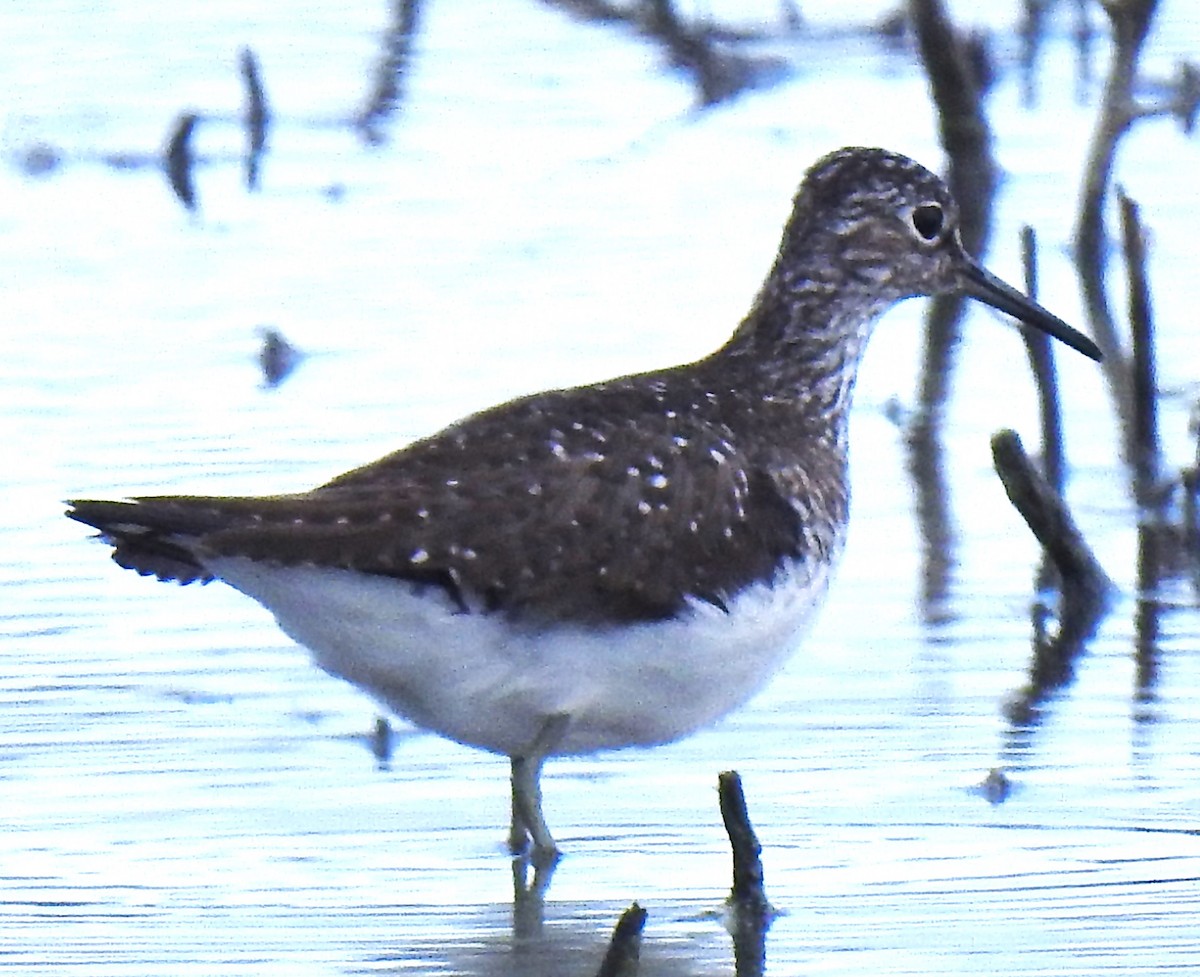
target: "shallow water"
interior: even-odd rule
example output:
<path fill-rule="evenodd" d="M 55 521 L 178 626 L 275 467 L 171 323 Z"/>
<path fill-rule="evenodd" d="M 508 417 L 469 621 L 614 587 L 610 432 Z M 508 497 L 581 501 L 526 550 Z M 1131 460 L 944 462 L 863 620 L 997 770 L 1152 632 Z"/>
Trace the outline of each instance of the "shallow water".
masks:
<path fill-rule="evenodd" d="M 938 607 L 921 607 L 921 551 L 900 433 L 886 413 L 913 398 L 922 307 L 909 302 L 882 322 L 861 376 L 854 423 L 855 521 L 843 568 L 816 629 L 782 674 L 749 706 L 708 731 L 669 747 L 552 762 L 545 780 L 547 815 L 567 855 L 552 881 L 541 936 L 513 937 L 512 879 L 503 849 L 508 764 L 397 724 L 390 760 L 371 752 L 377 707 L 313 667 L 256 606 L 223 587 L 163 587 L 122 572 L 60 512 L 64 497 L 162 492 L 265 493 L 305 488 L 499 398 L 692 358 L 724 340 L 766 270 L 799 173 L 816 156 L 841 143 L 883 144 L 936 165 L 940 157 L 922 80 L 909 55 L 855 39 L 789 52 L 797 66 L 789 82 L 701 115 L 684 80 L 630 32 L 583 25 L 538 4 L 427 4 L 403 107 L 386 146 L 365 150 L 342 122 L 364 104 L 386 6 L 311 3 L 300 7 L 171 7 L 11 4 L 0 16 L 13 53 L 0 68 L 6 91 L 0 221 L 5 324 L 0 331 L 0 431 L 6 460 L 0 530 L 0 804 L 0 961 L 16 972 L 109 974 L 594 973 L 615 918 L 634 899 L 647 908 L 644 973 L 729 974 L 730 942 L 715 915 L 729 887 L 728 849 L 716 804 L 716 773 L 738 768 L 764 849 L 768 895 L 782 911 L 766 946 L 770 974 L 1119 974 L 1189 970 L 1197 960 L 1200 621 L 1188 586 L 1164 585 L 1154 684 L 1140 683 L 1135 647 L 1135 529 L 1101 377 L 1082 357 L 1061 355 L 1074 512 L 1121 593 L 1075 673 L 1032 728 L 1011 729 L 1003 708 L 1027 678 L 1035 546 L 991 472 L 988 435 L 1008 425 L 1036 444 L 1035 403 L 1018 338 L 976 310 L 968 323 L 945 440 L 958 558 Z M 1000 157 L 1009 172 L 988 265 L 1015 281 L 1017 225 L 1035 223 L 1042 245 L 1042 301 L 1072 322 L 1080 309 L 1064 250 L 1092 107 L 1070 102 L 1071 62 L 1061 39 L 1048 51 L 1043 105 L 1022 111 L 1011 71 L 992 98 Z M 1192 189 L 1195 144 L 1158 121 L 1139 128 L 1121 151 L 1120 176 L 1152 228 L 1166 438 L 1174 466 L 1187 462 L 1186 413 L 1199 367 L 1186 297 L 1200 203 Z M 240 188 L 236 51 L 247 43 L 259 54 L 276 120 L 259 196 Z M 113 168 L 105 156 L 156 152 L 178 110 L 211 112 L 198 131 L 200 216 L 187 217 L 154 167 Z M 256 373 L 257 326 L 274 324 L 309 355 L 279 389 L 264 389 Z M 1200 39 L 1184 3 L 1166 4 L 1149 67 L 1165 72 Z M 39 143 L 59 149 L 62 165 L 38 178 L 17 165 Z M 991 806 L 974 787 L 998 766 L 1015 785 L 1006 802 Z"/>

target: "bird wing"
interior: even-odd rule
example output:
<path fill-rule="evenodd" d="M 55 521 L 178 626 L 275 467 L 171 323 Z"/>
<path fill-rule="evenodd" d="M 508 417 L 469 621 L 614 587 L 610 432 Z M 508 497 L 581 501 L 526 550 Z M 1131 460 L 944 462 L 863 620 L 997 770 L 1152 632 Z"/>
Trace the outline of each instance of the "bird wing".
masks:
<path fill-rule="evenodd" d="M 471 418 L 304 494 L 256 498 L 162 497 L 119 502 L 74 502 L 69 515 L 102 531 L 120 565 L 182 583 L 212 578 L 205 558 L 239 556 L 281 564 L 333 567 L 442 586 L 465 611 L 498 611 L 537 620 L 616 621 L 667 618 L 696 598 L 721 606 L 751 580 L 771 579 L 785 555 L 796 555 L 805 531 L 777 473 L 756 466 L 734 445 L 729 431 L 681 418 L 677 412 L 636 411 L 637 425 L 616 419 L 620 415 L 542 394 Z"/>

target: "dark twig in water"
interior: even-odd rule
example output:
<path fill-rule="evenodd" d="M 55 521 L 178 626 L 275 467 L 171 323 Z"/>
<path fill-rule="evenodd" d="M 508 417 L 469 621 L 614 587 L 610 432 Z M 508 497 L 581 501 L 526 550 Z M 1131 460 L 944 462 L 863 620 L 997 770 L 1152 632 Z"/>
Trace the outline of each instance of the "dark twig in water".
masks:
<path fill-rule="evenodd" d="M 194 113 L 185 113 L 177 119 L 164 154 L 164 167 L 171 188 L 177 197 L 187 210 L 194 213 L 198 205 L 193 179 L 194 156 L 191 146 L 191 140 L 200 116 Z"/>
<path fill-rule="evenodd" d="M 420 0 L 394 0 L 390 26 L 384 35 L 384 54 L 375 72 L 375 85 L 368 104 L 357 116 L 355 124 L 363 140 L 370 145 L 378 145 L 386 139 L 381 127 L 383 122 L 398 110 L 402 94 L 402 84 L 410 64 L 419 22 Z"/>
<path fill-rule="evenodd" d="M 1003 768 L 997 767 L 991 769 L 983 780 L 974 787 L 974 791 L 994 806 L 1004 803 L 1009 797 L 1013 790 L 1013 783 Z"/>
<path fill-rule="evenodd" d="M 760 844 L 750 823 L 740 778 L 734 770 L 720 773 L 718 783 L 720 808 L 733 853 L 733 886 L 727 903 L 729 927 L 733 936 L 737 977 L 763 974 L 765 967 L 765 936 L 776 914 L 765 894 Z"/>
<path fill-rule="evenodd" d="M 245 161 L 245 174 L 247 190 L 254 191 L 259 190 L 261 161 L 266 147 L 266 136 L 271 119 L 256 55 L 250 48 L 243 48 L 240 55 L 240 67 L 246 90 L 246 104 L 244 118 L 247 141 Z"/>
<path fill-rule="evenodd" d="M 1111 587 L 1109 580 L 1075 525 L 1064 502 L 1030 461 L 1016 433 L 1005 429 L 992 438 L 994 464 L 1010 499 L 1059 570 L 1064 588 L 1092 598 L 1107 596 Z"/>
<path fill-rule="evenodd" d="M 303 358 L 303 353 L 289 342 L 278 329 L 263 326 L 259 331 L 262 339 L 262 344 L 259 354 L 259 362 L 266 386 L 272 388 L 276 387 L 289 376 Z"/>
<path fill-rule="evenodd" d="M 675 11 L 671 0 L 649 0 L 648 32 L 662 41 L 670 53 L 673 63 L 693 74 L 702 106 L 707 107 L 727 99 L 749 86 L 745 67 L 740 59 L 719 51 L 703 31 L 686 27 Z"/>
<path fill-rule="evenodd" d="M 1016 433 L 1006 429 L 993 436 L 992 447 L 995 468 L 1010 500 L 1020 513 L 1057 569 L 1061 583 L 1061 610 L 1058 633 L 1051 638 L 1036 640 L 1029 685 L 1010 708 L 1010 717 L 1016 725 L 1028 725 L 1035 721 L 1037 707 L 1053 691 L 1073 680 L 1073 665 L 1106 608 L 1112 585 L 1075 525 L 1063 500 L 1052 488 L 1027 456 Z"/>
<path fill-rule="evenodd" d="M 379 716 L 369 738 L 371 750 L 378 763 L 380 769 L 389 769 L 393 753 L 394 732 L 387 718 Z"/>
<path fill-rule="evenodd" d="M 1185 134 L 1189 135 L 1194 131 L 1197 115 L 1200 111 L 1200 69 L 1190 62 L 1186 62 L 1179 65 L 1175 86 L 1173 112 L 1177 117 Z"/>
<path fill-rule="evenodd" d="M 694 79 L 701 106 L 708 107 L 731 98 L 749 88 L 759 87 L 768 81 L 786 74 L 784 62 L 773 58 L 758 58 L 741 54 L 717 42 L 756 39 L 760 34 L 746 34 L 685 22 L 676 11 L 672 0 L 647 0 L 634 4 L 615 3 L 610 0 L 544 0 L 549 4 L 594 22 L 630 24 L 666 49 L 672 65 L 687 71 Z M 798 27 L 798 12 L 785 0 L 784 16 L 789 31 Z"/>
<path fill-rule="evenodd" d="M 1131 379 L 1133 440 L 1131 460 L 1134 470 L 1135 499 L 1143 509 L 1155 506 L 1160 493 L 1161 454 L 1158 431 L 1156 375 L 1153 326 L 1149 287 L 1146 274 L 1145 238 L 1136 203 L 1118 187 L 1122 234 L 1127 269 L 1132 373 Z"/>
<path fill-rule="evenodd" d="M 638 974 L 643 930 L 647 916 L 647 911 L 634 902 L 622 915 L 616 925 L 605 957 L 597 973 L 597 977 L 634 977 Z"/>
<path fill-rule="evenodd" d="M 1200 109 L 1200 69 L 1190 62 L 1181 62 L 1177 68 L 1174 78 L 1168 81 L 1150 83 L 1158 93 L 1156 98 L 1143 102 L 1132 103 L 1129 110 L 1132 120 L 1170 116 L 1176 118 L 1184 134 L 1191 134 L 1194 129 L 1197 114 Z"/>
<path fill-rule="evenodd" d="M 1049 338 L 1044 333 L 1021 325 L 1021 329 L 1038 391 L 1041 434 L 1042 471 L 1052 489 L 1061 496 L 1064 489 L 1065 464 L 1061 412 L 1057 376 Z M 1026 225 L 1021 230 L 1022 255 L 1026 294 L 1036 301 L 1038 293 L 1036 261 L 1036 236 L 1033 228 Z"/>

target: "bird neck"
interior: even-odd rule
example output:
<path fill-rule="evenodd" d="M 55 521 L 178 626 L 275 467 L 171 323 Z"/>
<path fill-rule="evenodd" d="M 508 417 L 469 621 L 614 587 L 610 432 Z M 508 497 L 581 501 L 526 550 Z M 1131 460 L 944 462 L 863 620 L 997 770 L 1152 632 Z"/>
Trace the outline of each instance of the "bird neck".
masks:
<path fill-rule="evenodd" d="M 880 296 L 869 280 L 848 278 L 827 261 L 805 260 L 803 255 L 781 254 L 750 310 L 730 340 L 711 358 L 724 375 L 734 378 L 742 391 L 763 401 L 786 402 L 821 424 L 832 428 L 836 440 L 843 443 L 848 414 L 861 357 L 875 319 L 895 300 Z"/>

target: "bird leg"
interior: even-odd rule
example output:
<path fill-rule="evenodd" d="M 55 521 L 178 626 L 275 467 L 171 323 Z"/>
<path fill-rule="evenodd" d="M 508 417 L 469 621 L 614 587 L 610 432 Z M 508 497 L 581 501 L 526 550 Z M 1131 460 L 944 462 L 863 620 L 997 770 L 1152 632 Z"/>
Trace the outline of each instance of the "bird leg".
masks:
<path fill-rule="evenodd" d="M 570 718 L 567 714 L 556 714 L 548 717 L 538 734 L 522 755 L 511 757 L 512 805 L 512 823 L 509 842 L 511 851 L 515 854 L 523 853 L 531 839 L 532 843 L 531 859 L 536 867 L 548 867 L 557 861 L 559 853 L 545 821 L 542 811 L 540 780 L 541 769 L 546 757 L 553 752 L 565 734 Z"/>

